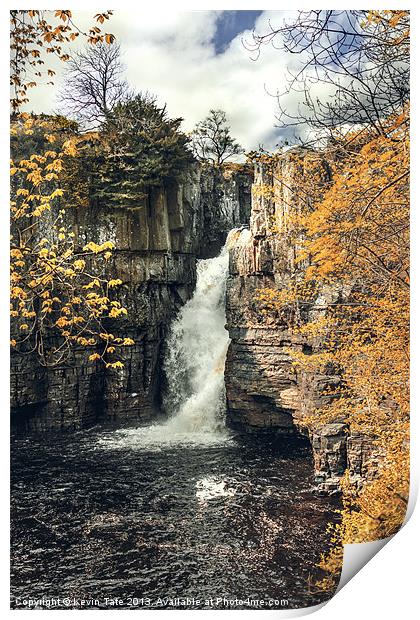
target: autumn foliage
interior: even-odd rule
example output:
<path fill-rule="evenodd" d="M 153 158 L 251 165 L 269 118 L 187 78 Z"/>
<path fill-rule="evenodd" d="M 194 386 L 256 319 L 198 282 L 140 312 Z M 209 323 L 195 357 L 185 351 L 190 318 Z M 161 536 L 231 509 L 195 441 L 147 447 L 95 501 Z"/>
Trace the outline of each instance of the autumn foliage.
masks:
<path fill-rule="evenodd" d="M 55 74 L 51 69 L 42 69 L 49 53 L 65 62 L 70 58 L 63 48 L 80 36 L 85 37 L 88 44 L 113 43 L 113 35 L 101 32 L 100 26 L 112 15 L 110 11 L 94 15 L 94 25 L 85 33 L 74 23 L 71 11 L 11 11 L 11 84 L 13 88 L 12 107 L 10 172 L 11 176 L 10 312 L 12 320 L 11 344 L 14 350 L 24 354 L 36 353 L 41 364 L 52 365 L 65 361 L 73 348 L 85 348 L 90 362 L 103 361 L 107 367 L 120 368 L 123 364 L 118 357 L 119 348 L 135 344 L 132 339 L 114 336 L 109 328 L 113 321 L 126 315 L 127 311 L 113 293 L 123 282 L 109 275 L 107 265 L 115 246 L 111 241 L 96 242 L 92 240 L 81 243 L 69 223 L 68 211 L 87 204 L 85 172 L 80 155 L 80 145 L 87 139 L 79 137 L 75 124 L 61 117 L 36 116 L 20 112 L 21 106 L 28 102 L 28 90 L 36 86 L 40 78 Z"/>
<path fill-rule="evenodd" d="M 258 298 L 262 312 L 283 319 L 312 346 L 312 354 L 292 352 L 296 373 L 333 375 L 341 379 L 324 393 L 328 404 L 308 415 L 305 422 L 309 432 L 321 424 L 332 422 L 345 422 L 349 434 L 359 436 L 373 445 L 363 486 L 347 471 L 342 480 L 343 506 L 341 523 L 332 527 L 333 549 L 321 559 L 320 566 L 332 576 L 312 586 L 317 589 L 333 588 L 341 569 L 342 553 L 341 544 L 371 541 L 390 536 L 398 531 L 404 521 L 409 495 L 409 108 L 407 103 L 398 112 L 380 120 L 380 127 L 365 124 L 345 133 L 337 132 L 320 154 L 309 150 L 301 162 L 303 176 L 300 188 L 300 203 L 289 219 L 287 233 L 297 249 L 294 278 L 289 287 L 281 290 L 264 289 L 259 292 Z M 389 45 L 393 44 L 392 31 L 407 17 L 396 12 L 372 13 L 368 18 L 390 31 Z M 330 177 L 322 181 L 319 172 L 327 162 Z M 316 174 L 304 161 L 315 162 Z M 285 234 L 273 224 L 272 234 Z"/>
<path fill-rule="evenodd" d="M 24 104 L 28 103 L 30 90 L 38 85 L 42 79 L 48 78 L 50 85 L 55 72 L 46 62 L 45 57 L 54 56 L 65 62 L 69 60 L 70 56 L 65 46 L 82 36 L 91 46 L 101 42 L 112 43 L 116 37 L 110 33 L 103 33 L 100 27 L 112 14 L 112 10 L 94 15 L 94 22 L 85 33 L 74 21 L 71 10 L 44 11 L 40 10 L 11 10 L 10 15 L 11 26 L 10 57 L 10 81 L 13 94 L 11 100 L 11 105 L 14 112 L 19 111 Z"/>
<path fill-rule="evenodd" d="M 337 539 L 345 543 L 370 541 L 389 536 L 398 530 L 404 520 L 409 488 L 409 186 L 408 109 L 396 118 L 388 119 L 386 136 L 374 136 L 367 130 L 358 134 L 357 143 L 354 136 L 347 136 L 352 146 L 345 157 L 330 160 L 331 177 L 320 200 L 314 196 L 310 207 L 291 218 L 292 236 L 299 248 L 296 267 L 300 275 L 287 290 L 260 290 L 259 299 L 263 312 L 281 314 L 313 348 L 312 355 L 293 353 L 294 365 L 298 373 L 333 373 L 342 377 L 339 385 L 327 393 L 329 404 L 314 413 L 305 420 L 309 429 L 325 423 L 338 421 L 346 423 L 349 432 L 372 439 L 379 462 L 372 465 L 368 481 L 361 490 L 354 484 L 348 472 L 342 482 L 344 509 Z M 332 287 L 341 291 L 332 305 L 325 304 L 306 322 L 301 309 L 315 305 Z M 340 552 L 337 546 L 323 562 L 335 571 L 340 565 L 335 558 Z M 309 174 L 306 179 L 306 190 L 315 183 Z"/>
<path fill-rule="evenodd" d="M 116 338 L 103 327 L 104 318 L 115 319 L 128 313 L 118 300 L 112 298 L 113 290 L 122 284 L 121 280 L 109 278 L 106 274 L 105 263 L 111 258 L 114 247 L 110 240 L 99 244 L 91 241 L 79 247 L 74 230 L 68 225 L 67 209 L 74 208 L 72 200 L 67 200 L 64 189 L 69 163 L 78 155 L 76 135 L 64 140 L 52 121 L 35 119 L 32 115 L 22 114 L 12 126 L 12 135 L 22 141 L 36 130 L 45 132 L 44 149 L 25 158 L 11 159 L 12 191 L 11 213 L 12 219 L 11 256 L 11 313 L 14 329 L 12 345 L 22 351 L 36 351 L 42 364 L 51 365 L 65 360 L 72 346 L 95 347 L 95 352 L 90 355 L 89 360 L 103 359 L 109 366 L 118 367 L 122 363 L 109 357 L 118 347 L 133 344 L 130 339 Z M 55 338 L 51 342 L 51 333 Z"/>

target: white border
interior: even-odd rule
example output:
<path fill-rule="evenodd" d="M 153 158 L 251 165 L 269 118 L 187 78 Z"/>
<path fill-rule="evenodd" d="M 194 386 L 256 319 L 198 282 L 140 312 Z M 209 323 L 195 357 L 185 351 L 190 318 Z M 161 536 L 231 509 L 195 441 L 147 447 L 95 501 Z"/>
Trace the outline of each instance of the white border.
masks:
<path fill-rule="evenodd" d="M 417 602 L 419 509 L 405 526 L 373 560 L 340 591 L 317 613 L 317 617 L 324 620 L 333 619 L 352 620 L 362 613 L 364 618 L 371 616 L 387 618 L 396 617 L 407 619 L 418 617 L 418 607 Z M 0 44 L 2 48 L 2 80 L 1 117 L 4 129 L 1 142 L 1 161 L 0 176 L 3 201 L 0 211 L 0 241 L 1 265 L 0 287 L 3 303 L 0 343 L 0 374 L 5 402 L 3 410 L 1 468 L 3 485 L 2 498 L 8 498 L 9 441 L 8 422 L 8 379 L 9 374 L 8 347 L 8 223 L 8 188 L 9 180 L 7 167 L 9 135 L 8 124 L 9 107 L 8 80 L 8 11 L 12 8 L 32 9 L 36 8 L 51 9 L 57 8 L 56 2 L 44 1 L 41 6 L 34 2 L 7 2 L 7 6 L 1 8 L 0 31 Z M 418 10 L 412 1 L 388 3 L 369 2 L 370 9 L 410 9 L 412 16 L 412 64 L 414 77 L 412 81 L 412 106 L 415 110 L 412 127 L 412 142 L 417 146 L 420 134 L 418 125 L 416 85 L 418 91 L 417 56 L 419 35 Z M 238 2 L 187 2 L 180 0 L 175 4 L 166 1 L 144 9 L 157 15 L 165 10 L 197 10 L 262 9 L 249 0 Z M 6 615 L 19 616 L 23 611 L 9 611 L 9 600 L 8 529 L 9 525 L 7 500 L 3 499 L 1 530 L 3 538 L 0 606 Z M 415 280 L 412 296 L 412 350 L 413 354 L 412 373 L 412 401 L 416 407 L 420 401 L 420 384 L 416 370 L 420 370 L 419 356 L 420 346 L 416 317 L 420 299 L 419 285 Z M 354 574 L 381 547 L 381 543 L 368 543 L 369 550 L 365 545 L 349 545 L 345 552 L 344 578 Z M 418 490 L 418 474 L 420 461 L 419 426 L 412 406 L 412 474 L 409 515 L 413 510 Z M 412 203 L 412 265 L 418 268 L 420 247 L 415 235 L 418 231 L 420 184 L 420 174 L 413 174 L 411 185 Z M 366 8 L 365 4 L 336 2 L 332 4 L 315 3 L 292 6 L 266 0 L 263 10 L 277 10 L 319 8 L 347 9 L 352 8 Z M 238 614 L 252 614 L 252 618 L 276 614 L 284 618 L 305 615 L 315 608 L 304 610 L 272 611 L 263 612 L 253 611 L 206 612 L 190 611 L 183 613 L 212 615 L 221 613 Z M 130 10 L 130 2 L 119 1 L 117 7 L 108 7 L 97 2 L 93 3 L 77 1 L 68 4 L 64 8 L 96 11 L 111 8 L 118 10 Z M 167 611 L 141 611 L 144 615 L 156 618 Z M 413 170 L 417 172 L 417 149 L 413 148 Z M 59 612 L 50 610 L 49 614 L 69 614 L 76 613 L 70 610 Z M 124 610 L 117 611 L 109 610 L 106 615 L 111 617 L 117 612 L 117 619 Z"/>

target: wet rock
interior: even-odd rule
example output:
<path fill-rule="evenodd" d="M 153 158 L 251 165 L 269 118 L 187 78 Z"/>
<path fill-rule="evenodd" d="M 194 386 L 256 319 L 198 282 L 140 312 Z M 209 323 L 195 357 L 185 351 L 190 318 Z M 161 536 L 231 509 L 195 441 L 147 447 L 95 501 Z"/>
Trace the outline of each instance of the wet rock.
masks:
<path fill-rule="evenodd" d="M 258 294 L 260 289 L 287 287 L 297 275 L 299 267 L 296 261 L 301 242 L 291 236 L 289 226 L 290 218 L 302 209 L 302 195 L 298 190 L 305 167 L 305 159 L 314 155 L 294 148 L 281 158 L 275 170 L 270 171 L 262 165 L 256 165 L 252 197 L 249 233 L 241 237 L 231 250 L 226 298 L 227 327 L 231 340 L 227 356 L 225 375 L 229 426 L 249 432 L 270 432 L 282 435 L 302 433 L 310 437 L 313 452 L 315 481 L 318 492 L 331 494 L 339 491 L 341 478 L 347 467 L 355 484 L 362 484 L 367 475 L 367 461 L 375 457 L 372 442 L 366 438 L 349 435 L 341 422 L 322 425 L 311 431 L 305 426 L 305 418 L 314 417 L 316 410 L 329 402 L 331 393 L 340 382 L 340 377 L 332 374 L 297 373 L 293 365 L 293 350 L 311 355 L 314 346 L 323 346 L 320 342 L 308 342 L 295 334 L 293 329 L 297 319 L 301 322 L 315 320 L 341 295 L 346 294 L 344 287 L 336 286 L 323 290 L 315 302 L 287 317 L 262 314 Z M 326 170 L 326 164 L 319 158 L 319 165 Z"/>
<path fill-rule="evenodd" d="M 177 311 L 191 296 L 195 288 L 197 258 L 215 256 L 223 244 L 228 231 L 249 219 L 251 178 L 247 168 L 236 167 L 227 176 L 222 170 L 195 165 L 186 171 L 181 181 L 150 190 L 148 198 L 134 209 L 109 207 L 105 204 L 94 204 L 68 212 L 77 241 L 81 246 L 90 240 L 100 243 L 110 239 L 117 248 L 108 266 L 110 277 L 122 279 L 118 298 L 128 311 L 128 317 L 112 326 L 113 335 L 134 339 L 135 345 L 124 349 L 122 354 L 124 369 L 105 369 L 103 364 L 87 363 L 88 351 L 75 349 L 65 364 L 55 368 L 44 368 L 39 365 L 36 355 L 13 352 L 11 363 L 11 388 L 12 424 L 22 430 L 50 431 L 75 430 L 91 425 L 104 416 L 111 420 L 146 421 L 155 416 L 159 408 L 162 388 L 161 368 L 163 349 L 168 326 Z M 51 213 L 51 220 L 43 220 L 42 236 L 51 236 L 54 217 Z M 46 347 L 53 346 L 55 341 L 51 338 Z"/>

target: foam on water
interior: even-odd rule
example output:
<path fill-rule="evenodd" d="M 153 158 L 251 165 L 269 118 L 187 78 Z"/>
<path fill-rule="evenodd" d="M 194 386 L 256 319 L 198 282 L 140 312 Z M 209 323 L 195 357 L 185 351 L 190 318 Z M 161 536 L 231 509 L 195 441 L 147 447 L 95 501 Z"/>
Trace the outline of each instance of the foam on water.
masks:
<path fill-rule="evenodd" d="M 218 445 L 231 442 L 224 425 L 224 417 L 226 402 L 224 378 L 225 359 L 229 342 L 229 335 L 225 328 L 226 319 L 225 310 L 225 293 L 229 259 L 229 248 L 232 244 L 240 242 L 243 232 L 234 228 L 229 234 L 225 245 L 217 257 L 198 261 L 197 270 L 197 283 L 193 297 L 183 306 L 171 327 L 168 339 L 168 353 L 164 365 L 164 371 L 167 377 L 168 389 L 164 399 L 164 406 L 170 417 L 166 422 L 136 429 L 121 429 L 115 433 L 113 442 L 117 446 L 159 450 L 170 445 L 179 444 L 202 446 Z M 109 446 L 109 437 L 103 441 Z"/>

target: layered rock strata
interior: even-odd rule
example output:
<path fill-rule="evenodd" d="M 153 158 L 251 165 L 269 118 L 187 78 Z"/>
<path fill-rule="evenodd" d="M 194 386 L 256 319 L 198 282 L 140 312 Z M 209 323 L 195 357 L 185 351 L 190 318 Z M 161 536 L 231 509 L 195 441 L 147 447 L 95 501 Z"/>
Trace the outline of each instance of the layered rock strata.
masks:
<path fill-rule="evenodd" d="M 150 191 L 148 198 L 135 209 L 111 208 L 104 204 L 75 209 L 67 213 L 80 247 L 90 240 L 99 243 L 112 241 L 117 249 L 109 263 L 109 277 L 121 279 L 123 283 L 119 290 L 119 299 L 128 311 L 128 316 L 111 327 L 114 334 L 132 338 L 136 344 L 123 350 L 124 369 L 105 369 L 103 364 L 88 362 L 89 351 L 75 349 L 65 364 L 47 368 L 41 367 L 35 354 L 13 353 L 11 363 L 11 390 L 12 424 L 22 429 L 37 430 L 74 430 L 91 424 L 103 417 L 129 422 L 151 419 L 159 410 L 162 382 L 161 370 L 162 354 L 168 326 L 177 311 L 193 293 L 196 277 L 196 259 L 217 254 L 229 229 L 249 219 L 251 178 L 247 172 L 239 168 L 225 177 L 220 170 L 197 166 L 190 167 L 182 180 Z M 52 236 L 47 220 L 41 235 Z"/>
<path fill-rule="evenodd" d="M 349 436 L 345 425 L 339 422 L 306 428 L 305 419 L 316 416 L 316 410 L 328 400 L 327 391 L 339 383 L 340 376 L 298 373 L 293 363 L 293 351 L 311 355 L 313 345 L 297 335 L 290 322 L 283 317 L 261 312 L 262 306 L 258 298 L 261 289 L 284 289 L 296 278 L 299 268 L 296 259 L 302 242 L 291 235 L 290 221 L 304 206 L 304 197 L 300 190 L 308 157 L 314 163 L 314 155 L 300 150 L 292 150 L 283 156 L 272 169 L 257 164 L 252 192 L 252 204 L 249 230 L 243 230 L 230 252 L 229 276 L 227 286 L 227 326 L 231 340 L 227 355 L 225 375 L 227 396 L 228 424 L 238 430 L 254 433 L 300 433 L 308 436 L 312 445 L 317 489 L 322 492 L 334 492 L 338 490 L 341 476 L 348 466 L 354 481 L 363 480 L 366 475 L 366 464 L 372 456 L 371 442 L 363 437 Z M 324 291 L 311 305 L 298 310 L 301 323 L 323 313 L 328 304 L 334 302 L 342 292 L 338 288 Z M 322 174 L 328 174 L 328 167 L 322 159 L 317 159 Z"/>

